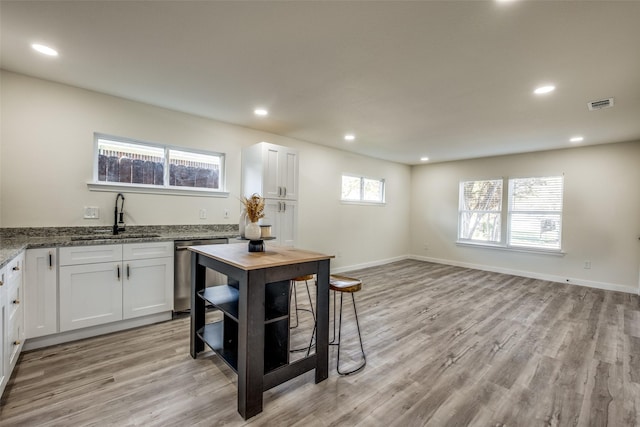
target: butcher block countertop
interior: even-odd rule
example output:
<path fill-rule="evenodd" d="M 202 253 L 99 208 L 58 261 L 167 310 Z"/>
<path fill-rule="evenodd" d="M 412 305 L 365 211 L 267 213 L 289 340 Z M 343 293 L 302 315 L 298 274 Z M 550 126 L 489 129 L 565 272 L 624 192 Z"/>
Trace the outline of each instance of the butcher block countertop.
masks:
<path fill-rule="evenodd" d="M 334 255 L 327 255 L 302 249 L 290 248 L 280 248 L 268 246 L 264 252 L 248 252 L 247 244 L 236 244 L 232 245 L 209 245 L 190 247 L 189 250 L 226 263 L 244 270 L 251 270 L 281 266 L 300 263 L 324 260 L 334 258 Z"/>

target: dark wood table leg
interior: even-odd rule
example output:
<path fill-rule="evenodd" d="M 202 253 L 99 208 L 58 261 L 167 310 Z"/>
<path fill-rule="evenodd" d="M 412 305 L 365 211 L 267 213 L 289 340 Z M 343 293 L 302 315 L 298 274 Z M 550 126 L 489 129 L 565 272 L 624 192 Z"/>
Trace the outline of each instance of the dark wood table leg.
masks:
<path fill-rule="evenodd" d="M 246 280 L 240 281 L 239 286 L 238 362 L 238 411 L 243 418 L 247 419 L 262 412 L 263 404 L 264 349 L 265 311 L 264 302 L 265 290 L 265 277 L 264 270 L 254 270 L 247 273 Z"/>
<path fill-rule="evenodd" d="M 328 342 L 329 320 L 329 272 L 330 264 L 329 260 L 318 261 L 316 308 L 317 335 L 316 338 L 316 366 L 315 373 L 316 375 L 315 382 L 318 383 L 328 378 Z"/>
<path fill-rule="evenodd" d="M 197 296 L 197 293 L 205 288 L 206 272 L 206 267 L 199 265 L 198 260 L 199 254 L 192 252 L 191 255 L 191 299 L 191 316 L 190 339 L 190 353 L 192 358 L 197 358 L 197 354 L 204 350 L 204 343 L 196 334 L 198 330 L 204 326 L 205 322 L 205 303 L 203 299 Z"/>

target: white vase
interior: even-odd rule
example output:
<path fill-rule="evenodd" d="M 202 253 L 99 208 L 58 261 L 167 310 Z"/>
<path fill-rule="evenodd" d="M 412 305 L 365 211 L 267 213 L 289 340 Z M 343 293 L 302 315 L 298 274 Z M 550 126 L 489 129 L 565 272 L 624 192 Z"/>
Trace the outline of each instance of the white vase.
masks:
<path fill-rule="evenodd" d="M 248 224 L 247 224 L 245 228 L 245 238 L 251 240 L 259 240 L 261 236 L 261 231 L 260 227 L 257 222 L 252 222 Z"/>

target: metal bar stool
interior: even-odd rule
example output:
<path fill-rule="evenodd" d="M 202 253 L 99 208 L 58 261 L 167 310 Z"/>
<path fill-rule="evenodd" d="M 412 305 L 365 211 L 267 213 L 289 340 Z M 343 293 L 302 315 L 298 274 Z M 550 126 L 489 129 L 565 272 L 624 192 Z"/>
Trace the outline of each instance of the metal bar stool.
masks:
<path fill-rule="evenodd" d="M 314 333 L 315 331 L 315 325 L 316 319 L 311 296 L 309 288 L 308 281 L 314 279 L 314 275 L 304 275 L 291 279 L 290 305 L 292 297 L 295 305 L 295 325 L 291 326 L 290 324 L 290 329 L 296 329 L 299 325 L 299 321 L 298 319 L 300 311 L 305 311 L 310 312 L 313 318 L 314 326 Z M 310 308 L 299 308 L 297 300 L 296 282 L 301 282 L 304 281 L 307 293 Z M 306 350 L 308 354 L 312 346 L 313 340 L 313 333 L 311 339 L 309 346 L 300 348 L 290 349 L 290 352 L 295 352 L 304 351 Z"/>
<path fill-rule="evenodd" d="M 339 275 L 330 275 L 329 286 L 330 290 L 333 291 L 334 302 L 333 305 L 333 337 L 329 344 L 338 346 L 338 351 L 336 368 L 339 375 L 346 376 L 358 372 L 364 368 L 366 364 L 366 357 L 363 345 L 359 324 L 355 300 L 354 293 L 360 291 L 362 287 L 362 280 Z M 341 327 L 342 326 L 343 296 L 345 292 L 351 294 L 357 330 L 362 356 L 362 363 L 354 369 L 344 372 L 340 370 Z M 340 306 L 338 330 L 338 337 L 336 343 L 335 330 L 335 317 L 336 303 L 335 298 L 337 292 L 340 292 Z M 315 327 L 311 340 L 312 341 L 315 334 Z M 307 354 L 308 355 L 311 347 L 311 343 Z"/>

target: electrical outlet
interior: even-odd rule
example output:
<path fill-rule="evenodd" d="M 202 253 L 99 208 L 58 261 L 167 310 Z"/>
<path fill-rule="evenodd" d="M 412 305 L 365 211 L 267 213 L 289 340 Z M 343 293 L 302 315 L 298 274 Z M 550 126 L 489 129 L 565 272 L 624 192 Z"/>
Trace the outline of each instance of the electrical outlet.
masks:
<path fill-rule="evenodd" d="M 228 219 L 229 217 L 229 211 L 228 209 L 224 209 L 224 219 Z"/>
<path fill-rule="evenodd" d="M 206 219 L 207 217 L 207 213 L 206 209 L 200 209 L 199 214 L 199 218 L 202 219 Z"/>
<path fill-rule="evenodd" d="M 86 219 L 99 219 L 100 215 L 99 214 L 99 208 L 97 207 L 89 206 L 85 206 L 84 209 L 84 216 L 82 216 Z"/>
<path fill-rule="evenodd" d="M 584 264 L 584 269 L 591 269 L 591 261 L 585 261 Z"/>

